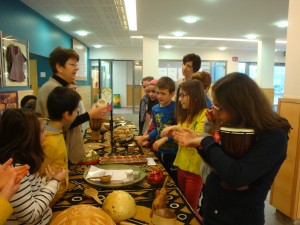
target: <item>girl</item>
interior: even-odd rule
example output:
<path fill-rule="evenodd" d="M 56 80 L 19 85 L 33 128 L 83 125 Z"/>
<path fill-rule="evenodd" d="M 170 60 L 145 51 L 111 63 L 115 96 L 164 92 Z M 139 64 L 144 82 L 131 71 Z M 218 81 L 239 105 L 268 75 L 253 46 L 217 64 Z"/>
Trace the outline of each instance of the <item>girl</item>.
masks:
<path fill-rule="evenodd" d="M 265 223 L 264 216 L 264 204 L 269 190 L 279 169 L 286 157 L 288 136 L 291 127 L 288 121 L 275 113 L 264 94 L 253 80 L 250 79 L 247 75 L 239 73 L 232 73 L 218 80 L 212 87 L 213 109 L 210 120 L 218 122 L 222 126 L 237 128 L 250 128 L 254 130 L 256 134 L 256 139 L 250 150 L 240 158 L 234 158 L 225 153 L 212 136 L 207 136 L 199 135 L 188 128 L 183 132 L 175 132 L 174 136 L 181 146 L 199 146 L 199 154 L 214 168 L 208 176 L 205 183 L 206 189 L 206 193 L 204 197 L 203 213 L 204 217 L 203 221 L 205 225 L 223 225 L 227 224 L 262 225 Z"/>
<path fill-rule="evenodd" d="M 154 126 L 152 118 L 152 107 L 157 104 L 158 104 L 158 102 L 156 94 L 156 88 L 157 80 L 155 79 L 151 81 L 150 82 L 147 87 L 149 100 L 148 99 L 146 110 L 146 114 L 145 121 L 142 134 L 145 135 L 151 132 L 154 128 Z"/>
<path fill-rule="evenodd" d="M 42 150 L 41 143 L 44 137 L 44 126 L 38 119 L 36 113 L 30 110 L 20 109 L 7 109 L 2 115 L 0 123 L 0 163 L 2 164 L 12 157 L 15 165 L 18 166 L 26 164 L 30 166 L 29 173 L 21 180 L 20 187 L 10 201 L 13 207 L 13 213 L 8 220 L 6 224 L 47 224 L 52 216 L 52 212 L 49 203 L 57 191 L 58 190 L 60 181 L 65 179 L 67 172 L 66 170 L 59 170 L 54 173 L 48 166 L 47 171 L 47 180 L 46 184 L 43 184 L 40 177 L 37 172 L 44 159 L 44 154 Z M 43 125 L 41 130 L 41 124 Z"/>
<path fill-rule="evenodd" d="M 176 108 L 176 113 L 175 113 L 178 125 L 165 128 L 162 132 L 162 136 L 166 136 L 171 134 L 171 131 L 183 128 L 189 128 L 198 133 L 203 132 L 204 127 L 204 123 L 206 119 L 206 103 L 203 85 L 197 80 L 189 80 L 180 84 L 177 91 Z M 203 184 L 200 174 L 200 168 L 202 160 L 196 148 L 180 146 L 173 165 L 178 166 L 178 187 L 192 207 L 195 213 L 197 213 L 198 202 Z M 197 215 L 201 218 L 199 214 Z"/>

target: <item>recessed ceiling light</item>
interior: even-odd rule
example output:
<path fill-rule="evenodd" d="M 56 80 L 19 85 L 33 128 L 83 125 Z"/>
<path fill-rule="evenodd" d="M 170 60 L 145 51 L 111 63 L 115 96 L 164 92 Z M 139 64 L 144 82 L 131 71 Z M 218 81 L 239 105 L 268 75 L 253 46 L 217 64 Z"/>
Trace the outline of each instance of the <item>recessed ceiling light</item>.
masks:
<path fill-rule="evenodd" d="M 244 36 L 248 39 L 251 39 L 252 40 L 257 38 L 257 35 L 255 34 L 248 34 Z"/>
<path fill-rule="evenodd" d="M 100 48 L 104 45 L 93 45 L 94 48 Z"/>
<path fill-rule="evenodd" d="M 63 22 L 68 22 L 72 21 L 73 17 L 68 15 L 61 15 L 57 16 L 58 19 Z"/>
<path fill-rule="evenodd" d="M 195 16 L 185 16 L 187 17 L 183 17 L 184 22 L 189 23 L 193 23 L 197 22 L 200 18 Z"/>
<path fill-rule="evenodd" d="M 164 45 L 163 47 L 166 49 L 170 49 L 174 46 L 170 45 Z"/>
<path fill-rule="evenodd" d="M 137 39 L 142 39 L 144 37 L 142 36 L 130 36 L 130 38 Z"/>
<path fill-rule="evenodd" d="M 224 47 L 219 47 L 219 50 L 222 51 L 226 50 L 228 48 Z"/>
<path fill-rule="evenodd" d="M 288 21 L 279 21 L 275 23 L 276 26 L 282 28 L 284 28 L 288 26 Z"/>
<path fill-rule="evenodd" d="M 175 31 L 177 32 L 173 32 L 172 34 L 177 37 L 180 37 L 184 35 L 186 33 L 181 31 Z"/>
<path fill-rule="evenodd" d="M 80 36 L 85 36 L 89 34 L 89 32 L 87 31 L 82 30 L 74 32 L 76 33 Z"/>
<path fill-rule="evenodd" d="M 137 29 L 137 23 L 136 6 L 136 0 L 124 0 L 126 14 L 129 28 L 129 30 L 134 31 L 138 30 Z"/>

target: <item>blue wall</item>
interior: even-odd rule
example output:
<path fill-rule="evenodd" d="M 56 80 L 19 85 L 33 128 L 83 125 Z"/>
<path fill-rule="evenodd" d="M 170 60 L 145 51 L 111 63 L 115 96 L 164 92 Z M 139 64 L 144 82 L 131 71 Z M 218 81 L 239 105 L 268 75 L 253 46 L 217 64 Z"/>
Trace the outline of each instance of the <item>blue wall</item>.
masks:
<path fill-rule="evenodd" d="M 59 46 L 66 48 L 72 48 L 72 37 L 64 31 L 52 23 L 18 0 L 0 0 L 0 29 L 4 36 L 9 35 L 13 35 L 16 39 L 24 41 L 29 41 L 29 49 L 32 59 L 37 59 L 38 73 L 38 83 L 39 87 L 52 75 L 47 64 L 47 58 L 53 49 Z M 0 88 L 4 91 L 11 90 L 25 90 L 30 88 L 28 87 L 10 87 L 8 88 Z M 88 80 L 78 82 L 79 85 L 90 85 L 90 76 L 88 76 Z M 46 78 L 39 77 L 40 72 L 46 72 Z M 88 75 L 89 71 L 89 64 L 88 67 Z"/>
<path fill-rule="evenodd" d="M 0 29 L 4 35 L 12 35 L 16 38 L 25 41 L 29 41 L 30 52 L 39 55 L 48 57 L 52 50 L 58 46 L 66 48 L 72 48 L 71 40 L 72 42 L 72 37 L 62 30 L 53 24 L 24 4 L 18 0 L 2 0 L 0 3 Z"/>

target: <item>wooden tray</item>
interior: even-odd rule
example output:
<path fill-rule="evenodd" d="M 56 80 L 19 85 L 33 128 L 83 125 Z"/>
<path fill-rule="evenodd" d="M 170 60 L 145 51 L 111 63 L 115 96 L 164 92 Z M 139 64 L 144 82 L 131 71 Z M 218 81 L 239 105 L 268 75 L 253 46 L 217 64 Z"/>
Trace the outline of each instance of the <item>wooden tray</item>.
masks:
<path fill-rule="evenodd" d="M 140 155 L 122 156 L 120 154 L 120 156 L 100 157 L 99 160 L 99 164 L 146 164 L 147 162 L 146 156 L 144 155 Z"/>

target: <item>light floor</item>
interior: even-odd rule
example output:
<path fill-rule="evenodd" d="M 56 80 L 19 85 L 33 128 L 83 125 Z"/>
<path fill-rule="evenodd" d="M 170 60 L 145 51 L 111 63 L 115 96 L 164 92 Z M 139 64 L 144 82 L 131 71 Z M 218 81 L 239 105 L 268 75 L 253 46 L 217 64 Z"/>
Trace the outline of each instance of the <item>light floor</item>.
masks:
<path fill-rule="evenodd" d="M 276 211 L 276 209 L 272 206 L 269 203 L 269 196 L 268 196 L 265 202 L 265 221 L 266 219 L 265 225 L 289 225 L 293 224 L 296 225 L 300 225 L 300 221 L 292 221 L 285 216 L 281 213 Z M 113 110 L 114 115 L 119 116 L 123 116 L 125 119 L 133 121 L 136 126 L 138 126 L 138 114 L 134 114 L 132 111 L 132 108 L 123 108 L 117 109 L 118 108 L 114 109 Z"/>

